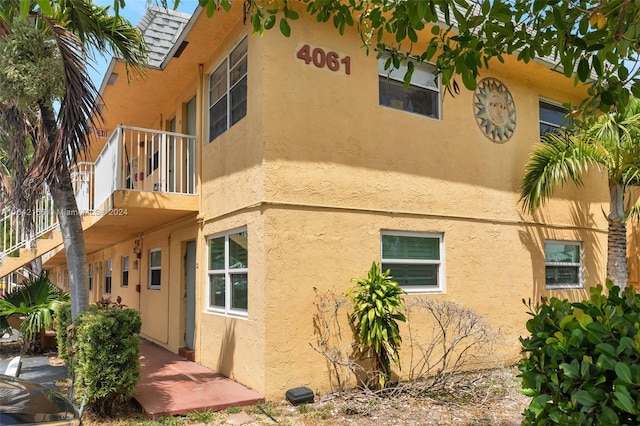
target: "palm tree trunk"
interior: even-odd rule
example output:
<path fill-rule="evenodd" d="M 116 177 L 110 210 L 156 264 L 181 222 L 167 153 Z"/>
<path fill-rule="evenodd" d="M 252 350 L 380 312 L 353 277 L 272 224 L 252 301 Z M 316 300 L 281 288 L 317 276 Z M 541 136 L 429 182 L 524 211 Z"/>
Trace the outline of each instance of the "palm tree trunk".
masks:
<path fill-rule="evenodd" d="M 82 219 L 79 213 L 68 165 L 64 164 L 53 165 L 55 172 L 49 174 L 47 181 L 48 187 L 54 203 L 65 250 L 69 277 L 69 287 L 71 299 L 72 321 L 74 321 L 78 313 L 88 309 L 89 300 L 87 262 L 85 244 L 82 226 Z M 43 128 L 48 138 L 50 145 L 55 139 L 59 131 L 56 124 L 54 111 L 50 105 L 40 103 L 39 107 L 42 117 Z M 61 158 L 67 158 L 63 154 Z"/>
<path fill-rule="evenodd" d="M 624 214 L 624 188 L 620 185 L 610 184 L 610 190 L 611 212 L 608 218 L 608 238 L 607 261 L 607 278 L 622 289 L 626 288 L 628 282 L 627 247 L 627 243 L 626 226 Z"/>
<path fill-rule="evenodd" d="M 88 309 L 89 299 L 87 263 L 84 237 L 82 226 L 82 218 L 78 210 L 77 204 L 68 167 L 64 166 L 54 182 L 49 182 L 49 187 L 57 214 L 66 254 L 66 259 L 68 268 L 72 315 L 72 321 L 74 321 L 78 313 Z"/>

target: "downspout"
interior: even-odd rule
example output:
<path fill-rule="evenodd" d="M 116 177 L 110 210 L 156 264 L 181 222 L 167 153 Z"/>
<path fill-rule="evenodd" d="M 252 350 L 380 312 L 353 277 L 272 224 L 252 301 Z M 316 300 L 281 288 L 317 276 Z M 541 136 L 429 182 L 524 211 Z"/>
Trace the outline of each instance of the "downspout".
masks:
<path fill-rule="evenodd" d="M 203 64 L 198 64 L 198 73 L 196 111 L 196 154 L 197 158 L 196 177 L 196 188 L 198 196 L 199 204 L 198 214 L 196 218 L 198 228 L 197 232 L 196 253 L 195 290 L 196 315 L 194 327 L 194 333 L 195 359 L 199 362 L 202 348 L 201 339 L 202 335 L 199 331 L 201 318 L 197 313 L 201 311 L 198 308 L 201 304 L 204 297 L 203 293 L 203 278 L 199 268 L 200 260 L 205 259 L 204 235 L 203 192 L 202 183 L 203 155 L 204 101 L 204 69 Z"/>

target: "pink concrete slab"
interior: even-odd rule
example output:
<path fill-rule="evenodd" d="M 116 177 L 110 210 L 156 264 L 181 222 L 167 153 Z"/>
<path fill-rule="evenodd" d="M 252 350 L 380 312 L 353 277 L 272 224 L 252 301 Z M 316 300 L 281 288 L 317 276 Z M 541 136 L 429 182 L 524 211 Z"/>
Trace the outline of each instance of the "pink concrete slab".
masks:
<path fill-rule="evenodd" d="M 195 411 L 201 411 L 206 409 L 221 410 L 231 406 L 246 406 L 265 401 L 263 396 L 207 368 L 179 356 L 152 343 L 143 340 L 141 347 L 141 380 L 137 385 L 134 397 L 149 417 L 154 418 L 165 416 L 185 414 Z"/>

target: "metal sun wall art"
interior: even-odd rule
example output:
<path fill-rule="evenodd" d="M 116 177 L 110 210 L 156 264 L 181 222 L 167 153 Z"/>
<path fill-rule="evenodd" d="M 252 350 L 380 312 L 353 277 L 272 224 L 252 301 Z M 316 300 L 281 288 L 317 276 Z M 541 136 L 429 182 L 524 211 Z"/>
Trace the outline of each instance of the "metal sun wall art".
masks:
<path fill-rule="evenodd" d="M 505 85 L 500 81 L 494 78 L 485 78 L 479 82 L 473 96 L 474 110 L 474 115 L 480 129 L 487 138 L 497 143 L 504 143 L 508 141 L 514 133 L 516 125 L 516 108 L 513 98 Z"/>

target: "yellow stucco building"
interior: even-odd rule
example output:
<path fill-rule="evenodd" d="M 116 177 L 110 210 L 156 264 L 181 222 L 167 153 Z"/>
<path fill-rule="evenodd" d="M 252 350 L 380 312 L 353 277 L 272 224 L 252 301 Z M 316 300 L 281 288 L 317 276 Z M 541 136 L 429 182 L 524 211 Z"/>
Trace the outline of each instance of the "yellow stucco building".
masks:
<path fill-rule="evenodd" d="M 302 385 L 322 392 L 330 388 L 326 361 L 308 345 L 314 342 L 314 288 L 344 294 L 354 277 L 363 277 L 373 261 L 382 262 L 408 293 L 406 299 L 452 300 L 480 314 L 500 334 L 505 361 L 517 360 L 527 315 L 521 300 L 546 296 L 575 299 L 587 296 L 589 287 L 604 281 L 606 259 L 608 194 L 605 177 L 592 173 L 583 188 L 565 187 L 534 217 L 521 212 L 518 189 L 524 165 L 541 132 L 562 122 L 562 102 L 577 102 L 584 92 L 545 62 L 522 64 L 510 58 L 487 69 L 474 93 L 463 89 L 456 97 L 444 93 L 428 65 L 417 68 L 408 91 L 402 90 L 403 69 L 388 74 L 374 54 L 366 55 L 355 31 L 340 36 L 331 24 L 319 24 L 302 12 L 287 39 L 274 30 L 258 37 L 243 20 L 241 6 L 209 18 L 198 8 L 192 16 L 150 8 L 140 25 L 150 43 L 151 61 L 145 77 L 128 79 L 123 62 L 113 60 L 102 84 L 104 127 L 97 130 L 89 162 L 75 171 L 79 206 L 83 210 L 92 301 L 121 296 L 123 304 L 141 311 L 143 337 L 175 352 L 187 347 L 196 361 L 271 397 L 281 397 L 287 389 Z M 43 266 L 58 285 L 67 285 L 64 251 L 54 229 L 18 258 L 5 258 L 0 276 L 43 254 Z"/>

